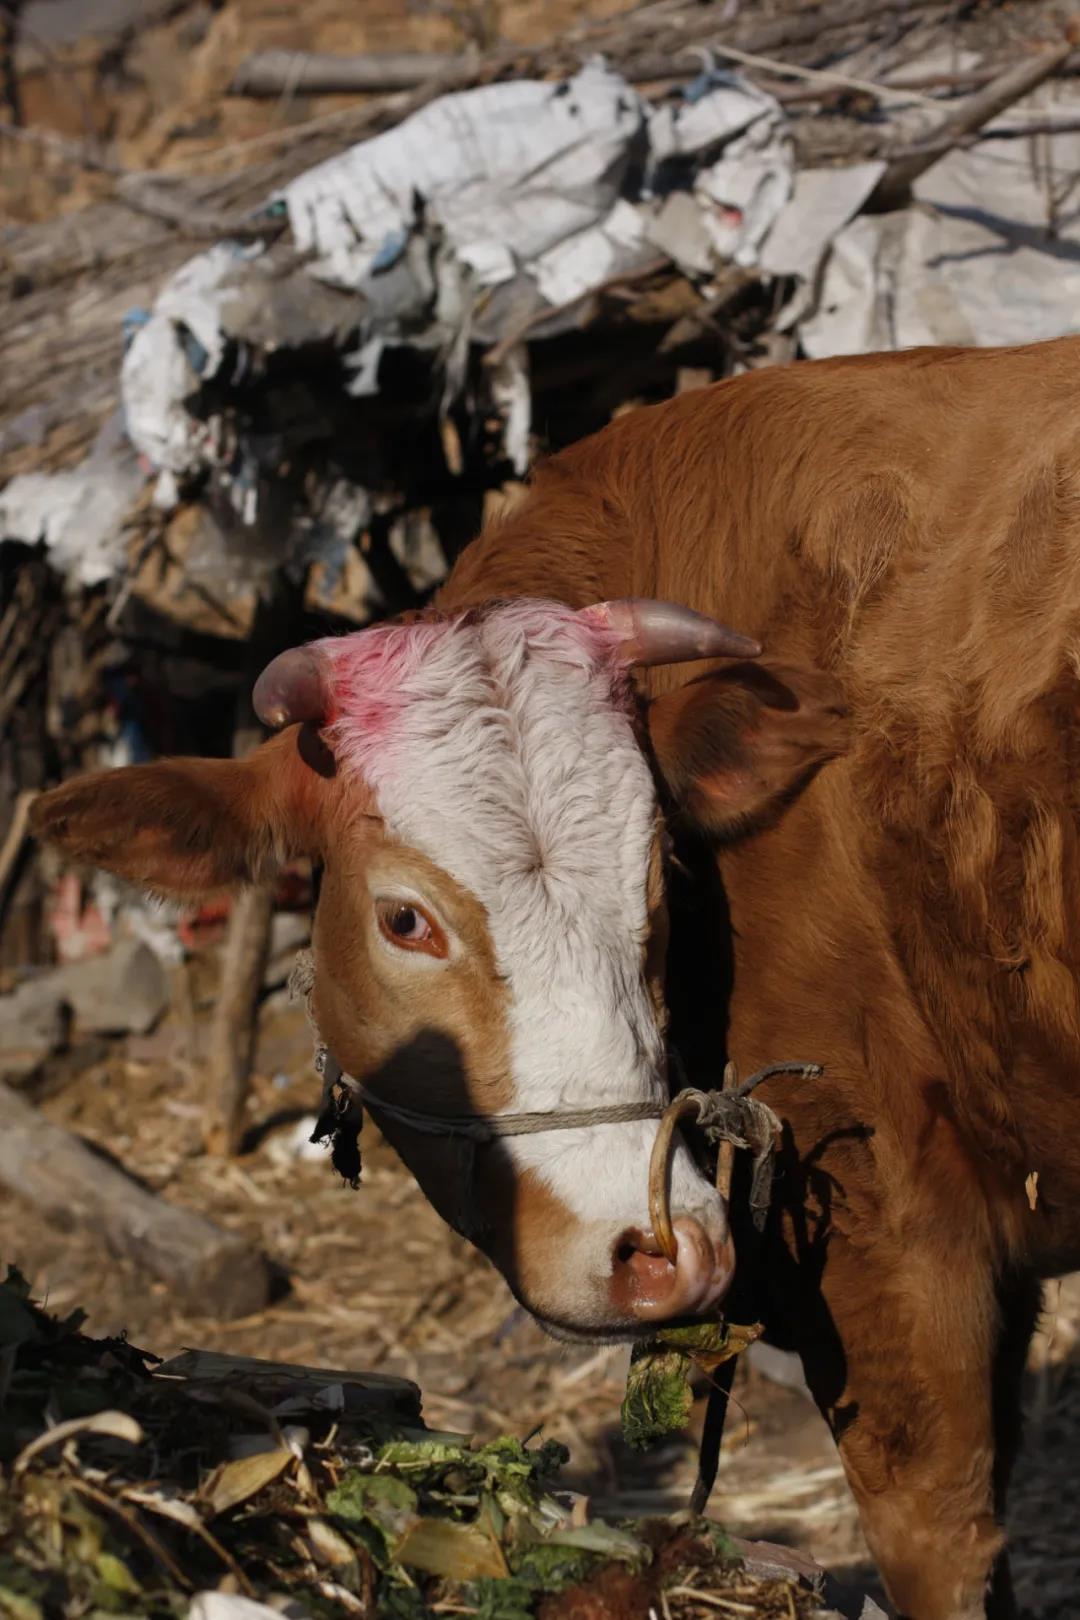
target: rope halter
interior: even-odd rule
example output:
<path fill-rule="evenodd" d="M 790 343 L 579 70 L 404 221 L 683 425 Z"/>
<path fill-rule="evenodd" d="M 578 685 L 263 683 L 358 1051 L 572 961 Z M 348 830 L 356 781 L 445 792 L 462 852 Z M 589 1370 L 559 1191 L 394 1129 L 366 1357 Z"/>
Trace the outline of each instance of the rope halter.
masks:
<path fill-rule="evenodd" d="M 644 1101 L 598 1106 L 492 1114 L 446 1114 L 410 1108 L 377 1095 L 343 1071 L 320 1036 L 310 1004 L 315 975 L 311 951 L 299 952 L 289 983 L 290 993 L 304 999 L 315 1040 L 315 1067 L 323 1081 L 322 1106 L 311 1140 L 330 1143 L 333 1166 L 352 1187 L 359 1186 L 361 1163 L 358 1141 L 365 1107 L 376 1122 L 387 1118 L 423 1135 L 459 1140 L 473 1146 L 516 1137 L 655 1119 L 659 1121 L 648 1170 L 648 1196 L 651 1225 L 664 1255 L 675 1264 L 678 1249 L 670 1212 L 669 1183 L 675 1131 L 692 1118 L 709 1139 L 754 1152 L 749 1205 L 756 1230 L 762 1230 L 770 1203 L 775 1152 L 780 1140 L 780 1122 L 771 1108 L 751 1095 L 759 1084 L 781 1074 L 817 1079 L 823 1071 L 819 1064 L 777 1063 L 765 1067 L 738 1085 L 720 1090 L 681 1089 L 670 1102 Z"/>

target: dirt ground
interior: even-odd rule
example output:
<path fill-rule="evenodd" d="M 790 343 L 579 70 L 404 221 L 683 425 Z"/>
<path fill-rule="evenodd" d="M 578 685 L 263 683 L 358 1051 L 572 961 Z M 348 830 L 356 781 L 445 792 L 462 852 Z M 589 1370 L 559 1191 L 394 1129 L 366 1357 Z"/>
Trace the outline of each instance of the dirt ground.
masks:
<path fill-rule="evenodd" d="M 627 1451 L 618 1434 L 618 1416 L 627 1356 L 625 1348 L 572 1349 L 549 1340 L 522 1312 L 488 1263 L 446 1229 L 370 1124 L 366 1125 L 363 1184 L 357 1192 L 344 1188 L 327 1163 L 294 1154 L 318 1095 L 305 1019 L 279 987 L 264 1002 L 248 1150 L 233 1162 L 204 1157 L 199 1134 L 203 1019 L 184 1027 L 174 1014 L 152 1036 L 129 1040 L 102 1060 L 45 1071 L 34 1088 L 48 1114 L 101 1146 L 157 1191 L 255 1239 L 289 1279 L 280 1299 L 259 1315 L 227 1323 L 200 1314 L 127 1265 L 115 1261 L 87 1232 L 58 1233 L 12 1199 L 0 1199 L 0 1261 L 18 1264 L 56 1312 L 82 1305 L 94 1333 L 127 1332 L 133 1341 L 164 1356 L 193 1345 L 312 1364 L 399 1372 L 420 1382 L 428 1424 L 485 1438 L 507 1432 L 523 1436 L 538 1427 L 572 1447 L 572 1484 L 592 1496 L 597 1512 L 633 1514 L 673 1510 L 687 1501 L 695 1464 L 694 1433 L 643 1457 Z M 845 1582 L 877 1589 L 833 1442 L 805 1394 L 744 1368 L 739 1373 L 712 1514 L 737 1533 L 791 1544 L 813 1555 Z M 1046 1327 L 1036 1344 L 1028 1383 L 1029 1435 L 1012 1494 L 1010 1520 L 1019 1593 L 1029 1620 L 1074 1620 L 1080 1588 L 1077 1456 L 1080 1437 L 1080 1277 L 1049 1290 Z M 209 962 L 195 973 L 195 1005 L 209 1000 Z"/>

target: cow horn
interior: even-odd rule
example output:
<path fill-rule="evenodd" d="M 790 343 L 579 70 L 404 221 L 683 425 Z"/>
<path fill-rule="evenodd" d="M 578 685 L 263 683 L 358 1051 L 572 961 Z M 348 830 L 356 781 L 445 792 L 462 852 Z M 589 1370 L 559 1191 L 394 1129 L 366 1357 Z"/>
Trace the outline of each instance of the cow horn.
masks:
<path fill-rule="evenodd" d="M 310 646 L 287 650 L 275 657 L 260 675 L 253 689 L 252 700 L 255 713 L 264 724 L 274 729 L 298 722 L 312 722 L 318 725 L 326 720 L 328 706 L 323 664 L 318 654 Z"/>
<path fill-rule="evenodd" d="M 622 638 L 621 654 L 633 665 L 656 665 L 719 657 L 752 658 L 763 652 L 760 643 L 737 632 L 700 613 L 672 602 L 638 598 L 628 598 L 601 603 L 585 611 L 591 617 L 598 618 Z"/>

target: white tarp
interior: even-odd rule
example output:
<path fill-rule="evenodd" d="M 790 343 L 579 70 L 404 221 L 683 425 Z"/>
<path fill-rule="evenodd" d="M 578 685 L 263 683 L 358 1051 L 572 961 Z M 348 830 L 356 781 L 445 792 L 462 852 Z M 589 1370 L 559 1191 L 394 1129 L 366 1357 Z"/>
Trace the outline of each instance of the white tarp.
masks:
<path fill-rule="evenodd" d="M 568 82 L 510 81 L 443 96 L 387 132 L 355 146 L 298 177 L 282 192 L 297 247 L 317 255 L 313 271 L 343 286 L 356 286 L 416 223 L 420 207 L 485 282 L 512 276 L 515 263 L 532 260 L 606 216 L 616 201 L 626 155 L 645 124 L 645 104 L 623 79 L 599 62 L 590 62 Z"/>
<path fill-rule="evenodd" d="M 932 344 L 999 345 L 1033 342 L 1080 330 L 1080 132 L 1033 138 L 990 140 L 946 156 L 915 184 L 916 203 L 901 212 L 856 218 L 832 241 L 815 313 L 803 319 L 799 329 L 805 351 L 812 357 Z M 1075 92 L 1057 87 L 1024 103 L 1045 117 L 1076 110 Z M 1032 116 L 1018 111 L 996 123 L 1021 128 Z"/>
<path fill-rule="evenodd" d="M 692 191 L 702 210 L 703 222 L 717 258 L 750 267 L 757 262 L 759 250 L 791 196 L 794 172 L 791 142 L 779 109 L 775 104 L 724 149 L 718 160 L 697 174 Z"/>
<path fill-rule="evenodd" d="M 159 473 L 158 499 L 171 506 L 188 474 L 213 471 L 245 524 L 258 518 L 263 478 L 254 449 L 227 441 L 220 419 L 201 420 L 192 403 L 206 379 L 220 375 L 224 355 L 285 354 L 313 342 L 338 350 L 345 394 L 375 393 L 384 352 L 402 343 L 442 357 L 444 407 L 460 392 L 476 320 L 491 344 L 546 319 L 545 334 L 572 326 L 585 294 L 664 253 L 709 295 L 711 276 L 732 262 L 796 284 L 779 320 L 812 356 L 938 343 L 982 344 L 1033 341 L 1080 327 L 1080 134 L 985 142 L 945 157 L 916 185 L 917 203 L 895 214 L 869 217 L 861 212 L 883 169 L 879 162 L 797 171 L 787 121 L 775 98 L 731 73 L 709 69 L 655 108 L 599 59 L 563 83 L 513 81 L 443 96 L 399 125 L 301 174 L 280 193 L 298 250 L 312 256 L 284 277 L 274 274 L 275 252 L 224 242 L 195 257 L 169 280 L 149 315 L 138 313 L 123 364 L 122 396 L 129 439 Z M 85 578 L 102 578 L 112 563 L 105 539 L 129 485 L 101 479 L 101 463 L 49 481 L 15 480 L 0 506 L 14 532 L 38 534 Z M 503 418 L 506 452 L 519 472 L 528 462 L 532 406 L 526 347 L 515 344 L 490 380 L 492 409 Z M 1060 84 L 1032 96 L 1009 120 L 1073 111 L 1076 91 Z M 894 114 L 895 139 L 903 144 L 923 138 L 936 112 L 917 99 Z M 350 513 L 365 492 L 349 488 Z"/>
<path fill-rule="evenodd" d="M 509 82 L 444 96 L 385 134 L 366 141 L 302 175 L 282 191 L 297 246 L 316 255 L 313 272 L 341 286 L 356 287 L 391 262 L 421 218 L 437 223 L 458 258 L 471 267 L 480 285 L 496 285 L 522 270 L 533 276 L 544 299 L 556 307 L 570 301 L 632 262 L 646 236 L 652 213 L 647 188 L 671 159 L 702 159 L 724 147 L 726 157 L 707 171 L 697 200 L 717 258 L 737 255 L 749 262 L 791 189 L 792 162 L 782 112 L 774 97 L 726 73 L 702 74 L 680 99 L 653 109 L 617 74 L 595 59 L 567 83 Z M 646 159 L 646 196 L 632 202 L 619 193 L 634 150 Z"/>
<path fill-rule="evenodd" d="M 651 111 L 648 121 L 650 160 L 654 167 L 674 157 L 695 156 L 728 141 L 764 119 L 772 128 L 781 121 L 780 107 L 774 97 L 756 86 L 729 73 L 710 70 L 688 86 L 681 101 L 663 103 Z"/>
<path fill-rule="evenodd" d="M 239 265 L 257 255 L 262 249 L 239 250 L 234 244 L 222 243 L 186 262 L 165 283 L 148 318 L 134 332 L 121 364 L 121 390 L 126 426 L 130 439 L 158 470 L 181 474 L 195 465 L 208 440 L 208 427 L 192 418 L 183 402 L 219 368 L 225 344 L 221 320 L 227 285 Z"/>
<path fill-rule="evenodd" d="M 444 356 L 448 399 L 462 379 L 474 303 L 505 283 L 519 283 L 532 308 L 563 310 L 614 276 L 652 260 L 658 247 L 689 273 L 706 277 L 728 259 L 751 265 L 792 191 L 793 163 L 785 119 L 775 98 L 727 73 L 704 72 L 678 97 L 653 110 L 618 74 L 595 59 L 564 83 L 514 81 L 444 96 L 382 135 L 358 144 L 298 177 L 281 192 L 297 249 L 314 256 L 289 287 L 287 297 L 305 307 L 325 298 L 356 295 L 349 353 L 341 355 L 347 393 L 376 392 L 380 356 L 393 343 L 438 349 Z M 158 492 L 164 505 L 177 496 L 177 478 L 215 465 L 218 424 L 193 416 L 189 400 L 218 369 L 242 310 L 246 333 L 261 300 L 273 316 L 264 250 L 222 243 L 195 257 L 175 274 L 133 332 L 122 366 L 122 398 L 131 441 L 162 474 Z M 505 416 L 507 450 L 516 468 L 524 469 L 530 427 L 527 370 L 515 363 L 500 372 L 494 404 Z M 244 522 L 256 517 L 254 479 L 232 498 Z M 279 349 L 299 341 L 302 319 L 286 323 Z M 271 341 L 262 335 L 245 339 L 256 349 Z"/>
<path fill-rule="evenodd" d="M 0 537 L 19 540 L 31 546 L 43 543 L 56 570 L 91 588 L 120 574 L 129 544 L 125 524 L 146 481 L 145 472 L 123 434 L 117 417 L 104 424 L 90 456 L 76 467 L 53 473 L 25 473 L 12 478 L 0 493 Z"/>
<path fill-rule="evenodd" d="M 791 194 L 777 218 L 764 243 L 760 256 L 761 267 L 766 273 L 778 276 L 797 276 L 810 282 L 830 242 L 855 215 L 869 196 L 885 168 L 884 162 L 873 161 L 842 168 L 802 170 L 796 173 Z"/>

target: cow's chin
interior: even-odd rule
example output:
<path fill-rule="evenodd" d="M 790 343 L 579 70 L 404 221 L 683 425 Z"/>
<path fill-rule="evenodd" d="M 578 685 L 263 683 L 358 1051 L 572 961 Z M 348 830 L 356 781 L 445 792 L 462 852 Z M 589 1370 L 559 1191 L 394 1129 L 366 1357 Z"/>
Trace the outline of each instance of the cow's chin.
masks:
<path fill-rule="evenodd" d="M 530 1315 L 544 1333 L 558 1342 L 574 1346 L 595 1346 L 630 1344 L 655 1337 L 661 1330 L 709 1319 L 718 1320 L 722 1313 L 715 1307 L 703 1317 L 688 1316 L 661 1322 L 645 1322 L 610 1325 L 581 1326 L 542 1315 L 526 1306 Z"/>
<path fill-rule="evenodd" d="M 631 1343 L 655 1335 L 657 1324 L 622 1324 L 610 1327 L 598 1326 L 582 1327 L 554 1320 L 534 1313 L 530 1313 L 543 1332 L 558 1342 L 574 1346 L 598 1346 Z"/>

